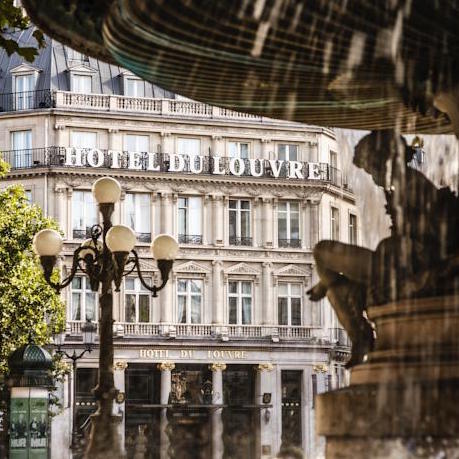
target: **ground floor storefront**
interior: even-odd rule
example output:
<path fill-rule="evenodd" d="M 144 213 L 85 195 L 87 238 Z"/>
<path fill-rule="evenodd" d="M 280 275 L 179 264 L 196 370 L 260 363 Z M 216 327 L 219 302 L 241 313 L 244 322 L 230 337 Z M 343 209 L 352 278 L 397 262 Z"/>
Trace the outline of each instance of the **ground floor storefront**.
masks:
<path fill-rule="evenodd" d="M 325 349 L 286 349 L 248 347 L 206 348 L 202 346 L 124 346 L 115 350 L 115 384 L 120 393 L 113 411 L 123 417 L 119 429 L 129 459 L 202 458 L 273 458 L 282 447 L 291 446 L 299 447 L 310 457 L 315 457 L 321 446 L 314 434 L 314 394 L 342 384 L 342 367 L 334 365 Z M 65 408 L 53 421 L 51 458 L 61 458 L 70 434 L 73 404 L 72 389 L 76 383 L 75 408 L 79 427 L 83 433 L 88 424 L 88 416 L 96 409 L 91 391 L 97 379 L 97 355 L 93 353 L 78 365 L 77 372 L 61 390 Z"/>

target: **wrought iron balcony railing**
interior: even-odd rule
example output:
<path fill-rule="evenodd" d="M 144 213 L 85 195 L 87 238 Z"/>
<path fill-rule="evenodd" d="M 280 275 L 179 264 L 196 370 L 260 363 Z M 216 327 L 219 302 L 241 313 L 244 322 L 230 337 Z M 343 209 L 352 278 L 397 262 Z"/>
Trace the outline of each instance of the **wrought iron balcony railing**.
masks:
<path fill-rule="evenodd" d="M 86 229 L 73 229 L 72 232 L 73 239 L 89 239 L 91 236 L 91 227 L 87 227 Z"/>
<path fill-rule="evenodd" d="M 198 245 L 202 244 L 202 235 L 197 235 L 179 234 L 178 237 L 178 242 L 181 244 L 193 244 Z"/>
<path fill-rule="evenodd" d="M 229 244 L 235 246 L 252 246 L 252 237 L 238 237 L 230 236 L 229 239 Z"/>
<path fill-rule="evenodd" d="M 0 94 L 0 112 L 22 111 L 27 110 L 42 109 L 54 107 L 54 99 L 52 91 L 48 90 L 38 90 L 36 91 L 30 91 Z"/>
<path fill-rule="evenodd" d="M 151 233 L 142 233 L 136 232 L 137 241 L 140 242 L 147 243 L 151 242 Z"/>
<path fill-rule="evenodd" d="M 67 164 L 67 148 L 52 146 L 51 147 L 41 148 L 9 150 L 1 153 L 4 160 L 10 164 L 12 170 L 36 168 L 40 167 L 93 168 L 90 164 L 94 161 L 94 157 L 88 162 L 88 157 L 93 149 L 79 149 L 80 160 L 78 164 L 75 163 L 74 151 L 71 152 L 72 161 Z M 176 161 L 176 167 L 171 170 L 171 155 L 167 153 L 156 153 L 154 157 L 155 172 L 169 174 L 196 174 L 198 170 L 200 175 L 213 175 L 217 167 L 216 161 L 218 161 L 218 168 L 219 174 L 234 175 L 230 163 L 233 158 L 225 157 L 215 157 L 211 155 L 192 159 L 188 156 L 183 156 L 183 167 L 178 171 L 178 160 L 176 155 L 172 156 Z M 303 180 L 332 184 L 339 187 L 343 186 L 340 171 L 332 168 L 329 164 L 323 163 L 314 164 L 315 170 L 315 179 L 309 179 L 307 174 Z M 118 153 L 115 165 L 113 155 L 107 150 L 97 149 L 97 155 L 102 155 L 98 168 L 129 169 L 129 152 L 124 151 Z M 152 158 L 149 153 L 140 153 L 138 160 L 140 170 L 151 172 Z M 262 171 L 260 178 L 273 178 L 274 174 L 267 159 L 257 159 Z M 289 171 L 287 162 L 279 163 L 278 179 L 288 179 Z M 251 174 L 250 163 L 248 159 L 240 159 L 244 164 L 244 172 L 238 175 L 245 177 L 249 176 L 253 178 Z M 309 164 L 304 161 L 303 165 L 304 171 L 308 170 Z M 348 185 L 344 188 L 351 191 Z M 194 166 L 189 163 L 194 160 Z"/>
<path fill-rule="evenodd" d="M 278 246 L 281 248 L 300 248 L 301 246 L 301 239 L 278 239 Z"/>

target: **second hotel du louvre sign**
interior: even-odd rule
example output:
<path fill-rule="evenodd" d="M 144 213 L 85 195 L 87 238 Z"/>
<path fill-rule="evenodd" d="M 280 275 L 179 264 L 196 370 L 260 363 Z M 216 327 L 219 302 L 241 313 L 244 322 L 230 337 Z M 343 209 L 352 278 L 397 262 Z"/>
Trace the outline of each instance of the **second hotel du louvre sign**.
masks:
<path fill-rule="evenodd" d="M 250 159 L 180 154 L 172 154 L 111 150 L 103 150 L 95 148 L 84 148 L 66 147 L 65 152 L 65 158 L 60 157 L 59 164 L 69 167 L 84 167 L 99 168 L 122 169 L 135 171 L 183 173 L 200 174 L 243 176 L 278 178 L 284 178 L 298 180 L 328 180 L 329 173 L 327 164 L 322 163 L 264 159 Z"/>

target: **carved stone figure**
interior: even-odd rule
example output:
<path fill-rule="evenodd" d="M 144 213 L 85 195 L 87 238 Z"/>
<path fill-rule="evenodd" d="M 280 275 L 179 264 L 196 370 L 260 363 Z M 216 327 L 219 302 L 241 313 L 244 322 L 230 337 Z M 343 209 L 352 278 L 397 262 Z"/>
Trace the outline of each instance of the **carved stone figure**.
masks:
<path fill-rule="evenodd" d="M 381 241 L 375 251 L 335 241 L 321 241 L 315 247 L 314 256 L 320 281 L 308 292 L 312 301 L 317 301 L 327 296 L 352 341 L 352 355 L 347 367 L 360 363 L 373 346 L 374 340 L 373 330 L 364 313 L 368 306 L 383 304 L 400 300 L 452 294 L 459 279 L 459 199 L 447 188 L 437 189 L 421 172 L 407 166 L 415 152 L 414 148 L 407 146 L 406 141 L 393 130 L 373 132 L 361 140 L 355 149 L 354 164 L 371 174 L 376 184 L 384 188 L 386 199 L 386 210 L 392 221 L 391 236 Z"/>

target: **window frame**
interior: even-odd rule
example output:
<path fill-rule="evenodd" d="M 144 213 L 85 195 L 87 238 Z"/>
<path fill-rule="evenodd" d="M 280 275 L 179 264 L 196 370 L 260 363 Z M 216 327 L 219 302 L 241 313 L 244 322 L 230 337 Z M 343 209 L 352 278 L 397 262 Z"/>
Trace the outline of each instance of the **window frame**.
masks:
<path fill-rule="evenodd" d="M 356 214 L 352 212 L 349 212 L 348 217 L 348 238 L 349 244 L 357 245 L 358 243 L 358 219 Z M 352 225 L 352 220 L 354 217 L 355 221 Z"/>
<path fill-rule="evenodd" d="M 249 141 L 229 140 L 227 142 L 227 156 L 228 158 L 232 158 L 249 159 L 250 157 L 251 149 L 251 145 Z M 241 146 L 243 145 L 247 145 L 247 156 L 245 157 L 241 156 Z M 236 145 L 237 155 L 232 157 L 231 153 L 231 144 L 235 144 Z"/>
<path fill-rule="evenodd" d="M 203 200 L 202 196 L 179 196 L 177 202 L 177 229 L 179 242 L 183 239 L 185 244 L 187 237 L 192 236 L 194 241 L 195 238 L 197 243 L 202 243 L 203 231 Z M 200 218 L 200 229 L 199 234 L 191 234 L 190 225 L 190 199 L 198 199 L 200 204 L 199 206 Z M 184 214 L 184 221 L 185 233 L 180 233 L 181 221 L 181 214 Z M 182 200 L 186 201 L 185 202 L 185 206 L 180 205 Z"/>
<path fill-rule="evenodd" d="M 123 286 L 123 314 L 124 322 L 127 323 L 139 324 L 140 323 L 152 323 L 153 314 L 152 307 L 152 299 L 151 292 L 147 290 L 143 287 L 139 278 L 132 276 L 127 276 L 124 281 Z M 148 298 L 148 302 L 149 320 L 146 322 L 140 322 L 139 319 L 140 314 L 139 309 L 140 296 L 145 296 Z M 127 305 L 126 298 L 127 295 L 133 295 L 135 298 L 135 320 L 131 321 L 127 320 L 126 312 L 127 314 L 126 305 Z M 134 290 L 127 288 L 126 283 L 127 280 L 134 280 Z M 151 284 L 150 279 L 143 279 L 148 283 L 146 284 Z"/>
<path fill-rule="evenodd" d="M 93 92 L 93 75 L 90 73 L 74 71 L 72 71 L 71 74 L 71 92 L 77 94 L 92 94 Z M 78 78 L 81 77 L 88 78 L 89 80 L 90 91 L 89 92 L 83 91 L 77 91 L 75 85 L 76 87 L 76 79 Z"/>
<path fill-rule="evenodd" d="M 94 311 L 94 317 L 91 322 L 96 322 L 99 318 L 99 310 L 98 292 L 93 292 L 90 287 L 89 282 L 88 276 L 84 275 L 76 275 L 70 284 L 70 289 L 69 310 L 70 320 L 74 321 L 86 322 L 86 295 L 90 293 L 94 295 L 94 302 L 95 306 Z M 80 319 L 73 319 L 73 294 L 75 293 L 80 295 Z M 81 278 L 81 289 L 75 289 L 73 286 L 73 282 L 77 278 Z"/>
<path fill-rule="evenodd" d="M 145 85 L 145 81 L 141 79 L 134 76 L 125 76 L 124 83 L 124 95 L 128 97 L 140 98 L 144 98 L 145 96 L 146 89 Z M 128 94 L 128 92 L 129 84 L 133 82 L 137 84 L 134 85 L 135 89 L 136 87 L 135 94 Z M 138 90 L 138 86 L 137 83 L 143 84 L 143 94 L 141 95 L 137 94 Z"/>
<path fill-rule="evenodd" d="M 287 237 L 285 239 L 291 241 L 301 241 L 301 227 L 300 204 L 298 201 L 279 201 L 277 208 L 277 223 L 278 241 L 285 238 L 280 238 L 280 232 L 279 227 L 281 213 L 286 215 L 286 233 Z M 298 235 L 297 239 L 292 238 L 292 214 L 295 214 L 296 212 L 298 219 Z M 297 211 L 291 211 L 292 204 L 297 204 Z M 280 206 L 286 203 L 286 210 L 281 210 Z"/>
<path fill-rule="evenodd" d="M 298 281 L 282 281 L 284 282 L 279 282 L 277 290 L 277 311 L 278 325 L 285 326 L 295 327 L 296 326 L 302 326 L 304 322 L 303 299 L 303 284 Z M 300 302 L 300 324 L 292 324 L 292 299 L 297 299 L 295 298 L 299 298 Z M 287 298 L 287 324 L 281 324 L 279 320 L 279 314 L 280 310 L 279 305 L 279 300 L 282 298 Z M 280 285 L 287 285 L 287 296 L 280 293 Z M 292 293 L 292 288 L 293 284 L 299 286 L 300 292 L 298 295 Z"/>
<path fill-rule="evenodd" d="M 84 130 L 75 129 L 77 130 L 72 130 L 70 134 L 70 145 L 72 148 L 83 149 L 88 149 L 97 148 L 98 142 L 98 131 Z M 76 134 L 83 135 L 90 134 L 95 136 L 94 146 L 90 146 L 84 145 L 85 146 L 80 146 L 74 145 L 78 142 L 74 142 L 74 135 L 78 135 Z"/>
<path fill-rule="evenodd" d="M 340 239 L 340 212 L 338 207 L 331 205 L 330 208 L 330 239 L 332 240 L 339 241 Z M 334 211 L 336 211 L 337 218 L 334 217 Z M 334 223 L 335 221 L 336 225 L 335 227 Z"/>
<path fill-rule="evenodd" d="M 228 229 L 229 243 L 231 244 L 231 239 L 241 239 L 245 238 L 251 240 L 252 236 L 252 204 L 250 199 L 241 199 L 238 198 L 234 199 L 229 199 L 228 204 Z M 248 235 L 243 235 L 241 230 L 242 226 L 242 212 L 247 212 L 248 214 L 249 228 Z M 230 230 L 231 226 L 230 224 L 231 216 L 231 212 L 235 212 L 236 216 L 236 234 L 232 236 Z M 241 204 L 243 202 L 249 202 L 249 209 L 242 209 Z M 236 208 L 231 208 L 231 202 L 237 202 Z"/>
<path fill-rule="evenodd" d="M 33 144 L 33 129 L 19 129 L 10 131 L 10 140 L 11 148 L 14 152 L 14 168 L 18 168 L 31 167 L 33 162 L 32 154 Z M 30 145 L 28 148 L 17 148 L 15 138 L 17 134 L 24 134 L 24 132 L 28 134 Z"/>
<path fill-rule="evenodd" d="M 124 224 L 129 227 L 138 235 L 149 235 L 149 240 L 142 240 L 139 242 L 151 242 L 152 227 L 151 214 L 151 194 L 143 192 L 127 192 L 124 201 L 125 210 L 124 215 Z M 139 231 L 138 224 L 142 217 L 143 213 L 143 207 L 141 204 L 141 200 L 140 196 L 145 196 L 145 199 L 148 205 L 148 232 Z M 129 221 L 128 206 L 128 196 L 133 196 L 134 220 L 134 227 L 132 227 Z"/>
<path fill-rule="evenodd" d="M 125 133 L 123 136 L 123 151 L 130 151 L 138 153 L 148 153 L 150 150 L 150 135 L 146 134 Z M 140 149 L 142 148 L 137 148 L 133 150 L 129 150 L 127 146 L 128 141 L 127 141 L 129 137 L 135 137 L 137 138 L 141 137 L 146 139 L 147 144 L 147 148 L 144 150 Z M 138 144 L 138 140 L 135 141 L 136 145 Z"/>
<path fill-rule="evenodd" d="M 254 281 L 251 279 L 228 279 L 226 287 L 227 289 L 227 323 L 230 325 L 242 326 L 245 325 L 252 325 L 254 320 Z M 250 323 L 242 323 L 243 316 L 242 312 L 243 298 L 250 298 Z M 230 323 L 230 298 L 236 298 L 236 323 Z M 242 284 L 246 283 L 250 285 L 250 294 L 243 293 Z M 231 293 L 230 291 L 230 283 L 237 283 L 237 293 Z"/>
<path fill-rule="evenodd" d="M 25 110 L 34 108 L 34 98 L 38 77 L 38 71 L 30 71 L 28 72 L 21 72 L 17 74 L 13 75 L 13 85 L 15 97 L 15 110 Z M 17 85 L 19 79 L 24 77 L 30 78 L 32 83 L 31 88 L 24 91 L 18 91 Z M 23 96 L 28 93 L 30 95 Z"/>
<path fill-rule="evenodd" d="M 84 231 L 87 233 L 88 229 L 92 228 L 93 225 L 99 223 L 99 213 L 97 210 L 97 205 L 95 200 L 91 192 L 93 191 L 76 189 L 72 193 L 71 203 L 72 209 L 72 217 L 71 222 L 72 228 L 72 238 L 75 239 L 75 237 L 73 237 L 74 231 Z M 76 194 L 80 194 L 79 193 L 83 194 L 83 204 L 82 208 L 83 216 L 83 228 L 75 227 L 74 223 L 75 221 L 75 216 L 76 198 Z M 91 196 L 94 207 L 96 217 L 95 221 L 88 225 L 88 221 L 91 214 L 92 213 L 88 212 L 89 206 L 85 198 L 87 196 Z"/>
<path fill-rule="evenodd" d="M 280 152 L 279 150 L 281 146 L 285 146 L 286 148 L 284 161 L 299 161 L 299 144 L 291 143 L 285 143 L 279 142 L 281 143 L 277 143 L 277 159 L 280 160 Z M 293 158 L 290 157 L 292 152 L 290 152 L 291 147 L 295 147 L 296 152 L 296 156 L 297 157 Z"/>
<path fill-rule="evenodd" d="M 189 325 L 193 325 L 202 324 L 203 320 L 204 288 L 204 279 L 197 277 L 180 277 L 176 279 L 176 318 L 178 324 Z M 192 313 L 191 308 L 192 298 L 197 296 L 201 297 L 200 298 L 199 317 L 199 322 L 192 322 Z M 185 322 L 181 321 L 179 315 L 179 297 L 185 297 Z M 198 282 L 202 285 L 201 286 L 199 294 L 195 293 L 191 291 L 191 281 Z M 186 282 L 186 292 L 180 292 L 179 290 L 179 282 Z"/>

